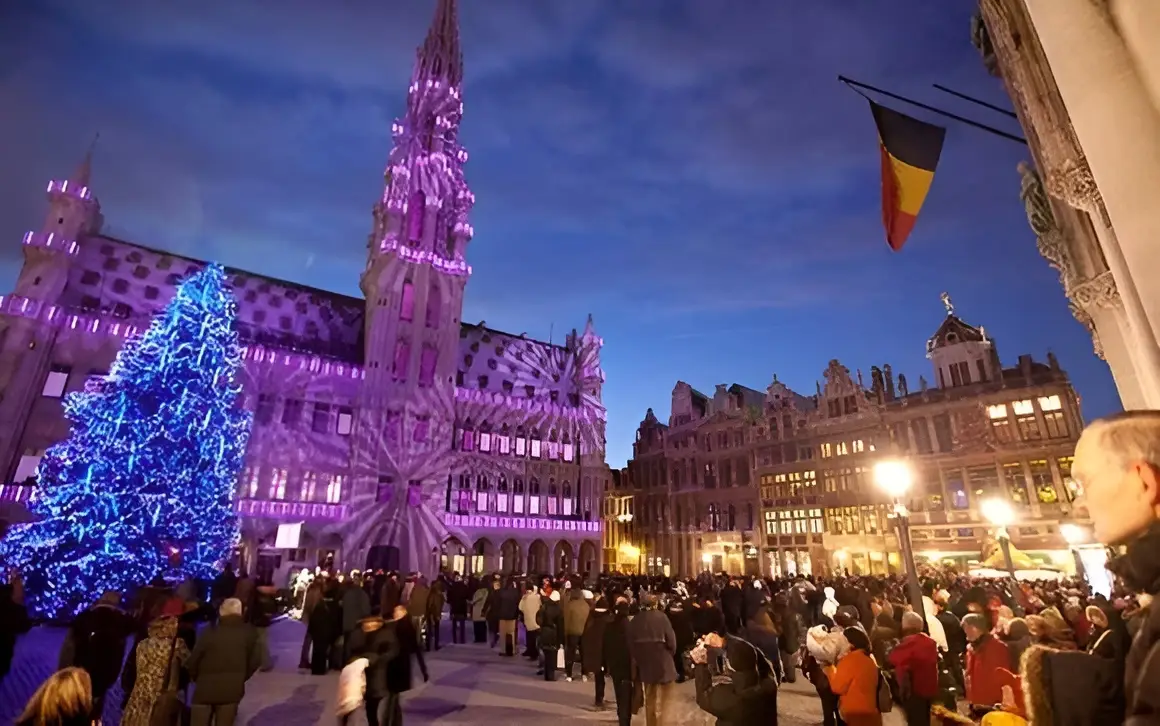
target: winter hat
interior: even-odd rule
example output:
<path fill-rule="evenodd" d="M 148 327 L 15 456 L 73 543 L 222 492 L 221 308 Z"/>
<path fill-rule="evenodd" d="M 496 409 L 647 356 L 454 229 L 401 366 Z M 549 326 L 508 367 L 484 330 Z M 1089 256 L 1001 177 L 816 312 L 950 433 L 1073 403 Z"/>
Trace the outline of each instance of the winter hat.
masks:
<path fill-rule="evenodd" d="M 164 604 L 160 613 L 159 617 L 169 616 L 178 617 L 182 615 L 186 612 L 186 606 L 182 599 L 175 596 L 168 599 Z"/>

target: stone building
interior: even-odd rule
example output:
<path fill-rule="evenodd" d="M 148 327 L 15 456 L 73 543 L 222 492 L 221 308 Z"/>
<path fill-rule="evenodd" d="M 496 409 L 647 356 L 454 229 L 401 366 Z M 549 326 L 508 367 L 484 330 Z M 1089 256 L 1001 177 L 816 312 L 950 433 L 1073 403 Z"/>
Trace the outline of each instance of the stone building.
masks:
<path fill-rule="evenodd" d="M 885 456 L 904 457 L 916 473 L 910 500 L 914 546 L 920 560 L 952 560 L 964 565 L 978 560 L 990 533 L 979 512 L 979 502 L 995 496 L 1011 500 L 1019 520 L 1010 533 L 1014 544 L 1034 558 L 1068 568 L 1071 561 L 1058 525 L 1086 517 L 1070 474 L 1071 459 L 1082 424 L 1077 396 L 1053 355 L 1041 363 L 1024 354 L 1013 367 L 1002 367 L 994 340 L 956 315 L 946 297 L 947 315 L 926 346 L 933 370 L 913 387 L 887 365 L 870 368 L 869 380 L 832 360 L 812 395 L 798 394 L 775 377 L 764 394 L 739 386 L 719 387 L 712 399 L 678 382 L 669 424 L 660 423 L 650 409 L 639 428 L 631 469 L 644 480 L 636 503 L 642 526 L 637 535 L 654 571 L 688 574 L 705 569 L 780 575 L 845 570 L 861 574 L 897 571 L 900 565 L 888 498 L 872 481 L 873 464 Z"/>
<path fill-rule="evenodd" d="M 244 394 L 255 421 L 237 495 L 244 522 L 241 558 L 263 572 L 329 561 L 351 568 L 371 566 L 430 571 L 440 564 L 459 571 L 599 570 L 601 554 L 601 495 L 611 476 L 605 461 L 600 340 L 591 323 L 557 345 L 461 321 L 464 290 L 472 271 L 465 252 L 474 232 L 468 220 L 474 198 L 462 175 L 467 155 L 458 142 L 462 69 L 455 0 L 438 0 L 434 21 L 418 53 L 404 117 L 395 123 L 384 189 L 374 207 L 367 262 L 359 282 L 366 299 L 341 295 L 240 270 L 227 271 L 239 305 L 239 330 L 244 346 Z M 119 348 L 168 302 L 178 281 L 205 263 L 102 234 L 103 218 L 88 156 L 70 178 L 48 184 L 48 212 L 43 226 L 23 239 L 24 264 L 13 293 L 0 298 L 0 465 L 4 467 L 0 518 L 19 518 L 44 450 L 68 434 L 60 398 L 107 371 Z"/>
<path fill-rule="evenodd" d="M 1160 6 L 1126 0 L 981 0 L 971 34 L 989 72 L 1001 78 L 1028 140 L 1032 163 L 1020 164 L 1021 194 L 1042 255 L 1058 271 L 1072 312 L 1092 333 L 1096 353 L 1108 362 L 1125 408 L 1160 408 L 1160 294 L 1150 282 L 1160 271 L 1160 250 L 1154 242 L 1160 232 L 1160 212 L 1151 199 L 1160 179 L 1160 54 L 1154 41 L 1160 29 Z"/>

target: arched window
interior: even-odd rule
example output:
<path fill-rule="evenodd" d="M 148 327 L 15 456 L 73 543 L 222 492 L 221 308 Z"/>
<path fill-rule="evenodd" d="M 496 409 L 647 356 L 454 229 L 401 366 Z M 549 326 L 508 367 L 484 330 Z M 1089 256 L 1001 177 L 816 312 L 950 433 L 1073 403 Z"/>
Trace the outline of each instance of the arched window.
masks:
<path fill-rule="evenodd" d="M 529 482 L 529 493 L 528 514 L 535 515 L 539 515 L 541 511 L 540 484 L 538 478 L 532 477 Z"/>
<path fill-rule="evenodd" d="M 413 243 L 418 243 L 422 239 L 425 225 L 426 199 L 424 192 L 417 189 L 411 195 L 408 204 L 408 239 Z"/>
<path fill-rule="evenodd" d="M 550 477 L 548 487 L 548 495 L 551 497 L 556 497 L 558 493 L 557 486 L 554 478 Z"/>
<path fill-rule="evenodd" d="M 525 486 L 523 480 L 519 477 L 514 478 L 514 493 L 523 495 L 525 492 Z"/>
<path fill-rule="evenodd" d="M 530 495 L 535 496 L 540 496 L 540 485 L 539 481 L 536 477 L 532 477 L 529 482 L 529 491 Z"/>
<path fill-rule="evenodd" d="M 508 484 L 506 478 L 506 476 L 501 474 L 499 477 L 497 485 L 497 491 L 501 493 L 508 493 Z"/>
<path fill-rule="evenodd" d="M 429 288 L 426 303 L 425 325 L 428 329 L 438 327 L 440 318 L 442 305 L 439 283 L 433 279 Z"/>
<path fill-rule="evenodd" d="M 415 302 L 415 293 L 412 281 L 408 279 L 403 282 L 401 293 L 399 316 L 401 321 L 413 321 Z"/>
<path fill-rule="evenodd" d="M 478 491 L 489 491 L 489 485 L 487 477 L 482 475 L 477 478 L 477 482 L 476 487 Z"/>
<path fill-rule="evenodd" d="M 573 493 L 571 483 L 565 480 L 562 487 L 563 502 L 562 507 L 562 513 L 566 516 L 570 516 L 574 514 L 576 509 L 574 505 Z"/>
<path fill-rule="evenodd" d="M 466 474 L 459 474 L 459 489 L 471 489 L 470 476 Z"/>
<path fill-rule="evenodd" d="M 707 529 L 710 531 L 719 531 L 721 522 L 720 510 L 719 505 L 715 503 L 707 504 Z"/>
<path fill-rule="evenodd" d="M 727 525 L 725 529 L 728 531 L 733 531 L 736 527 L 736 518 L 734 505 L 730 504 L 727 509 Z"/>
<path fill-rule="evenodd" d="M 570 499 L 573 495 L 572 488 L 570 482 L 566 481 L 563 484 L 563 496 Z"/>

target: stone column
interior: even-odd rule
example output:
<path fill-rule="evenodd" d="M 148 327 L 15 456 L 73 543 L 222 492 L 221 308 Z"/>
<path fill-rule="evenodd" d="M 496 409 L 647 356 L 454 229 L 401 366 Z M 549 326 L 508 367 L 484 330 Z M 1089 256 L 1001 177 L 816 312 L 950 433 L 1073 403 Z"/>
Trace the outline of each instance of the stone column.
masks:
<path fill-rule="evenodd" d="M 1160 269 L 1160 211 L 1155 204 L 1155 190 L 1160 188 L 1160 117 L 1121 37 L 1117 33 L 1105 3 L 1088 0 L 1024 0 L 1091 171 L 1092 180 L 1083 179 L 1082 169 L 1068 169 L 1049 182 L 1049 187 L 1086 186 L 1085 181 L 1094 181 L 1096 188 L 1079 190 L 1103 202 L 1117 242 L 1101 237 L 1104 253 L 1131 318 L 1136 294 L 1154 337 L 1160 317 L 1160 290 L 1148 283 Z M 1158 393 L 1149 390 L 1149 398 Z"/>

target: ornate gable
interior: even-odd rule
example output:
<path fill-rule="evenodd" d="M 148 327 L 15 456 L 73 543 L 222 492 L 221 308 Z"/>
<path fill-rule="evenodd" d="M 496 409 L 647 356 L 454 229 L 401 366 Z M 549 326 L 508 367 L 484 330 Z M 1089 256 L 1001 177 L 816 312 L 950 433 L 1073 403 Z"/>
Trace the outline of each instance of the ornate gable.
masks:
<path fill-rule="evenodd" d="M 977 328 L 966 323 L 951 312 L 944 320 L 936 332 L 927 342 L 927 353 L 928 357 L 936 350 L 963 342 L 983 342 L 987 340 L 985 333 L 981 328 Z"/>

